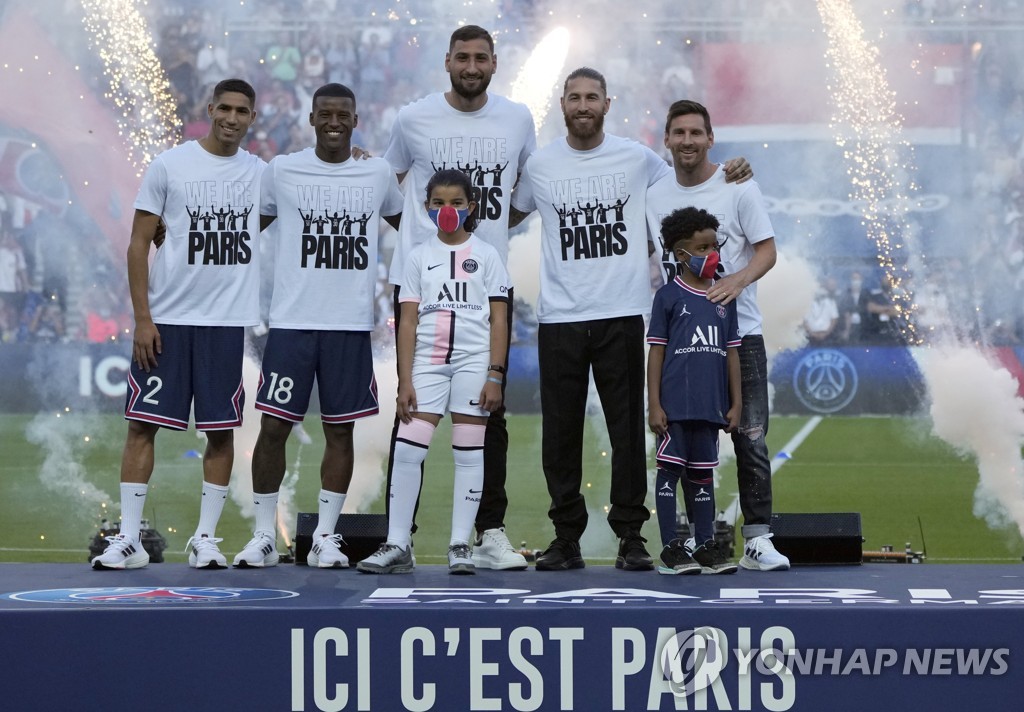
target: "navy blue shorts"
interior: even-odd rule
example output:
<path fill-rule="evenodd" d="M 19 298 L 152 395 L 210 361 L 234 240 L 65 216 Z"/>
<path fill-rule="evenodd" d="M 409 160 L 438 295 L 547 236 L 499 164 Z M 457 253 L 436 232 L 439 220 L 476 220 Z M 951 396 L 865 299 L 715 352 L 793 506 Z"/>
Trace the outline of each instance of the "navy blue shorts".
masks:
<path fill-rule="evenodd" d="M 676 472 L 683 467 L 707 469 L 718 466 L 719 438 L 720 425 L 706 421 L 691 420 L 687 421 L 669 421 L 666 435 L 657 437 L 656 459 L 659 466 Z"/>
<path fill-rule="evenodd" d="M 343 423 L 378 414 L 379 409 L 376 383 L 373 368 L 370 332 L 277 329 L 271 327 L 262 362 L 259 388 L 255 404 L 256 409 L 290 422 L 301 422 L 307 412 L 315 376 L 317 382 L 322 421 L 326 423 Z"/>
<path fill-rule="evenodd" d="M 242 370 L 244 342 L 244 327 L 157 325 L 163 350 L 156 358 L 158 365 L 148 373 L 138 367 L 134 359 L 129 370 L 125 412 L 125 419 L 143 421 L 178 430 L 187 429 L 193 402 L 196 430 L 225 430 L 241 426 L 244 401 Z"/>

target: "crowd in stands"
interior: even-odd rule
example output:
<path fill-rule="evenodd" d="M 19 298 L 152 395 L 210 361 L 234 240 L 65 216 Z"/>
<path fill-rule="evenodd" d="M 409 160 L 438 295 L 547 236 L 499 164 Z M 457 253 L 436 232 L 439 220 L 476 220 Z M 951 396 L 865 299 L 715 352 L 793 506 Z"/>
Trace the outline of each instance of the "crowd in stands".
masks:
<path fill-rule="evenodd" d="M 185 140 L 202 136 L 208 129 L 206 106 L 212 85 L 225 76 L 244 76 L 256 86 L 258 119 L 246 148 L 266 159 L 311 145 L 314 137 L 307 118 L 313 90 L 327 81 L 338 81 L 356 89 L 361 119 L 353 143 L 382 156 L 394 117 L 401 106 L 447 84 L 442 64 L 451 22 L 438 19 L 440 3 L 429 0 L 345 2 L 341 0 L 247 0 L 243 3 L 211 3 L 198 0 L 169 0 L 141 6 L 153 31 L 155 47 L 175 95 Z M 1018 343 L 1024 335 L 1024 184 L 1024 49 L 1016 33 L 999 30 L 1000 21 L 1024 22 L 1024 0 L 993 0 L 982 4 L 934 0 L 907 0 L 902 7 L 907 27 L 924 27 L 931 23 L 990 23 L 955 35 L 972 53 L 971 105 L 965 112 L 965 151 L 972 178 L 965 201 L 971 233 L 960 257 L 931 271 L 914 287 L 919 319 L 927 328 L 943 310 L 954 310 L 973 336 L 988 343 Z M 0 342 L 130 340 L 131 311 L 121 255 L 74 254 L 38 237 L 48 226 L 45 212 L 15 196 L 0 194 Z M 821 292 L 805 324 L 811 344 L 899 343 L 902 316 L 893 312 L 893 288 L 871 261 L 823 276 Z M 657 22 L 658 11 L 671 18 L 675 2 L 652 2 L 648 30 L 600 58 L 603 63 L 621 62 L 631 81 L 615 88 L 618 105 L 663 107 L 693 91 L 697 82 L 688 47 L 679 47 L 672 29 Z M 506 93 L 515 70 L 553 16 L 568 12 L 566 4 L 543 1 L 497 0 L 493 12 L 499 19 L 486 23 L 499 41 L 501 93 Z M 770 15 L 769 19 L 807 17 L 804 0 L 762 4 L 741 0 L 693 2 L 692 22 L 711 22 L 716 32 L 699 35 L 712 40 L 728 31 L 730 18 Z M 102 69 L 84 40 L 70 42 L 82 5 L 69 0 L 66 14 L 52 21 L 51 30 L 103 93 Z M 656 112 L 636 111 L 637 120 L 615 128 L 659 148 L 662 128 Z M 517 339 L 530 340 L 530 308 L 524 303 L 515 307 L 523 325 Z M 380 318 L 387 319 L 390 305 L 381 268 Z M 602 2 L 583 0 L 572 11 L 598 13 Z M 83 271 L 80 259 L 96 260 Z"/>

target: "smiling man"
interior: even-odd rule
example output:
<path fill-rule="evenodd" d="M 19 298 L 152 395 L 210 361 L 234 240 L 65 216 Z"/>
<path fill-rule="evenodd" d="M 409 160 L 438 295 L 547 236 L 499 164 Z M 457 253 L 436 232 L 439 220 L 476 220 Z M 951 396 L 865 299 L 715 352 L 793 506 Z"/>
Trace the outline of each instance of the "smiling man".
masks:
<path fill-rule="evenodd" d="M 551 502 L 548 514 L 554 525 L 555 538 L 536 562 L 537 570 L 558 571 L 585 567 L 579 541 L 588 523 L 588 511 L 582 490 L 584 425 L 591 371 L 600 398 L 611 445 L 611 487 L 607 522 L 620 540 L 616 568 L 640 571 L 654 568 L 640 530 L 650 513 L 645 504 L 647 489 L 644 419 L 644 319 L 652 309 L 645 210 L 649 186 L 673 174 L 663 159 L 643 144 L 604 132 L 605 116 L 612 106 L 603 74 L 584 66 L 567 75 L 560 102 L 568 134 L 533 153 L 523 171 L 522 183 L 513 200 L 513 222 L 537 209 L 542 219 L 538 345 L 542 423 L 542 464 Z M 731 169 L 736 176 L 750 171 L 745 159 L 733 159 Z M 570 210 L 582 210 L 583 221 L 569 220 Z"/>
<path fill-rule="evenodd" d="M 325 442 L 318 507 L 319 517 L 307 563 L 320 568 L 343 568 L 349 565 L 335 529 L 353 472 L 353 422 L 379 412 L 370 338 L 374 323 L 374 302 L 380 218 L 398 228 L 403 199 L 391 166 L 383 158 L 351 159 L 352 133 L 358 123 L 355 94 L 348 87 L 332 82 L 314 92 L 309 120 L 315 131 L 317 146 L 272 159 L 263 178 L 260 205 L 261 227 L 268 228 L 274 256 L 274 287 L 256 409 L 262 412 L 261 428 L 253 453 L 252 466 L 255 536 L 234 559 L 235 567 L 263 567 L 276 565 L 276 515 L 279 489 L 285 473 L 285 446 L 294 424 L 303 421 L 316 377 Z"/>
<path fill-rule="evenodd" d="M 739 501 L 744 520 L 741 530 L 746 542 L 740 565 L 749 570 L 768 571 L 789 569 L 790 561 L 772 546 L 770 528 L 772 508 L 771 464 L 766 443 L 769 416 L 767 366 L 761 315 L 757 302 L 757 283 L 776 263 L 774 231 L 758 185 L 753 181 L 736 184 L 726 182 L 724 166 L 712 162 L 708 156 L 715 140 L 708 109 L 696 102 L 682 99 L 670 105 L 663 140 L 672 157 L 674 171 L 648 190 L 647 217 L 652 234 L 660 241 L 660 222 L 675 210 L 693 206 L 715 215 L 720 223 L 721 258 L 725 273 L 707 289 L 707 299 L 723 306 L 735 301 L 741 342 L 738 350 L 741 364 L 742 406 L 740 425 L 731 433 L 736 455 Z M 673 280 L 678 269 L 674 255 L 660 246 L 666 282 Z"/>
<path fill-rule="evenodd" d="M 493 246 L 507 265 L 510 200 L 518 175 L 536 144 L 534 122 L 527 106 L 486 91 L 499 63 L 491 35 L 481 27 L 467 24 L 453 32 L 444 66 L 450 77 L 450 89 L 435 93 L 402 108 L 396 118 L 385 157 L 403 181 L 406 210 L 390 269 L 390 281 L 394 286 L 396 332 L 405 259 L 413 248 L 437 232 L 422 207 L 427 182 L 439 170 L 454 168 L 468 174 L 472 185 L 478 225 L 473 234 Z M 508 441 L 504 404 L 489 415 L 484 448 L 484 483 L 476 522 L 477 536 L 473 556 L 475 567 L 518 571 L 527 567 L 526 559 L 511 546 L 503 527 L 508 503 L 505 489 Z M 491 376 L 501 379 L 504 395 L 508 355 L 493 365 Z M 508 319 L 509 343 L 511 338 L 514 296 L 510 289 Z M 388 489 L 398 422 L 396 418 L 388 470 Z"/>
<path fill-rule="evenodd" d="M 156 157 L 147 169 L 138 194 L 127 257 L 127 269 L 135 322 L 132 362 L 125 414 L 129 427 L 121 464 L 121 529 L 102 554 L 91 561 L 94 569 L 132 569 L 146 566 L 150 558 L 140 544 L 141 516 L 154 466 L 154 441 L 159 427 L 186 430 L 194 401 L 195 427 L 206 434 L 207 445 L 203 460 L 204 478 L 199 523 L 189 543 L 189 565 L 199 568 L 221 568 L 227 565 L 214 534 L 225 500 L 233 462 L 233 429 L 241 425 L 243 401 L 242 372 L 244 328 L 259 323 L 258 227 L 253 213 L 265 162 L 239 148 L 255 118 L 255 91 L 246 81 L 230 78 L 217 84 L 207 110 L 211 123 L 207 136 L 176 146 Z M 158 246 L 151 270 L 149 260 L 152 245 Z M 163 220 L 167 235 L 157 233 Z"/>

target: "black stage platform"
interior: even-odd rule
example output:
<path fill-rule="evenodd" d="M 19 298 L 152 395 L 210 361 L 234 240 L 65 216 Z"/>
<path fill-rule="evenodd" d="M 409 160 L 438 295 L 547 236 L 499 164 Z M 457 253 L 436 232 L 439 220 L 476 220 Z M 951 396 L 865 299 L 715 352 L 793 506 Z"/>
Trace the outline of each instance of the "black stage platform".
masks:
<path fill-rule="evenodd" d="M 1024 693 L 1024 567 L 1017 565 L 875 565 L 796 568 L 787 572 L 741 572 L 730 576 L 666 576 L 597 566 L 563 573 L 481 571 L 475 576 L 450 576 L 443 566 L 421 566 L 410 575 L 376 576 L 287 565 L 265 570 L 195 571 L 182 564 L 160 564 L 129 572 L 94 572 L 85 564 L 0 564 L 0 707 L 5 710 L 446 710 L 803 710 L 825 712 L 848 710 L 1020 710 Z"/>

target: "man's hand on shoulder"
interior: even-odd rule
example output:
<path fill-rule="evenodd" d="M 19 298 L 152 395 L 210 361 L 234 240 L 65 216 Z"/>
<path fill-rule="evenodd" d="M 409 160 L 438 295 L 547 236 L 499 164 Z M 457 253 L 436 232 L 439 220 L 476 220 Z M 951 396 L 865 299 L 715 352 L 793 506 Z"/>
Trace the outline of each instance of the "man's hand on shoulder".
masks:
<path fill-rule="evenodd" d="M 741 183 L 745 182 L 753 177 L 753 173 L 752 168 L 746 159 L 742 157 L 727 160 L 723 165 L 723 169 L 727 183 Z"/>

